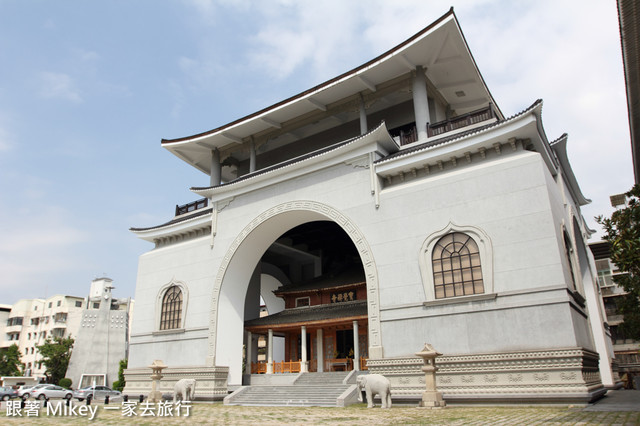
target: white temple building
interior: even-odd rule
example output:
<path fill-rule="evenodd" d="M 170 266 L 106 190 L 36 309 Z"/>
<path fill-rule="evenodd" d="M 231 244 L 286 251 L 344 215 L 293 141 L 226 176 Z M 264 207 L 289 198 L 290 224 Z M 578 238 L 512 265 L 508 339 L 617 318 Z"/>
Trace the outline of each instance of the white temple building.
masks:
<path fill-rule="evenodd" d="M 301 376 L 340 370 L 382 373 L 391 380 L 394 399 L 419 399 L 425 383 L 417 353 L 427 341 L 439 352 L 437 384 L 448 402 L 588 402 L 619 383 L 596 280 L 594 262 L 585 242 L 590 234 L 580 210 L 588 201 L 580 190 L 566 155 L 567 134 L 547 138 L 541 118 L 542 100 L 533 100 L 527 109 L 505 117 L 483 80 L 452 9 L 414 36 L 363 65 L 279 103 L 203 133 L 162 142 L 162 146 L 209 177 L 208 185 L 190 189 L 202 199 L 176 208 L 175 216 L 159 226 L 131 229 L 154 246 L 140 257 L 125 392 L 134 395 L 150 390 L 149 366 L 157 358 L 165 363 L 163 387 L 167 392 L 178 378 L 197 378 L 196 398 L 221 398 L 243 386 L 259 383 L 292 383 Z M 267 339 L 267 362 L 258 362 L 258 337 Z M 269 314 L 260 317 L 262 300 Z"/>

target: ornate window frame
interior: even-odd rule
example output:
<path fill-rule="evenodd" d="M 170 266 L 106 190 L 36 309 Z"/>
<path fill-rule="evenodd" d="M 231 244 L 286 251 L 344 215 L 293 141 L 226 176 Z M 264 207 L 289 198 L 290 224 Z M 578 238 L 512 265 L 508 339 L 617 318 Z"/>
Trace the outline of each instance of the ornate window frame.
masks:
<path fill-rule="evenodd" d="M 429 235 L 424 241 L 420 249 L 419 256 L 419 263 L 423 285 L 425 293 L 426 302 L 445 303 L 452 303 L 474 299 L 479 299 L 494 298 L 493 279 L 493 257 L 492 244 L 488 235 L 482 230 L 474 226 L 461 226 L 449 221 L 449 224 L 440 230 Z M 484 293 L 470 295 L 456 296 L 438 299 L 435 296 L 435 286 L 433 270 L 432 255 L 434 247 L 439 240 L 446 235 L 455 232 L 463 233 L 470 236 L 478 246 L 482 276 L 484 287 Z"/>
<path fill-rule="evenodd" d="M 572 209 L 569 217 L 570 224 L 567 224 L 563 219 L 560 231 L 562 240 L 561 246 L 563 253 L 563 269 L 568 266 L 567 274 L 570 279 L 567 283 L 567 288 L 569 292 L 581 307 L 585 307 L 585 294 L 582 273 L 582 266 L 580 263 L 578 251 L 578 245 L 581 241 L 577 240 L 583 236 L 576 235 L 576 231 L 580 231 L 579 226 L 576 230 L 577 220 Z M 582 250 L 587 250 L 585 246 Z M 568 277 L 565 274 L 565 279 Z"/>
<path fill-rule="evenodd" d="M 155 314 L 154 334 L 163 334 L 180 333 L 185 331 L 185 325 L 187 308 L 189 297 L 187 285 L 183 282 L 172 279 L 172 280 L 160 288 L 157 294 Z M 176 328 L 162 330 L 160 326 L 163 304 L 163 300 L 168 290 L 174 286 L 178 287 L 182 293 L 182 305 L 180 321 L 180 327 Z"/>

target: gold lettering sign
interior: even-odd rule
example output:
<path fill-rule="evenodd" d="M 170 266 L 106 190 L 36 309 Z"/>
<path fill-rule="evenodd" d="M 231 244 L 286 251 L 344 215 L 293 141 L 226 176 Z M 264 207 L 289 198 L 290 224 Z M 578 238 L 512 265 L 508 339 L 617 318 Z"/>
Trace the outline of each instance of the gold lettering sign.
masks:
<path fill-rule="evenodd" d="M 352 291 L 347 292 L 337 293 L 332 293 L 330 297 L 332 303 L 336 303 L 356 300 L 356 293 Z"/>

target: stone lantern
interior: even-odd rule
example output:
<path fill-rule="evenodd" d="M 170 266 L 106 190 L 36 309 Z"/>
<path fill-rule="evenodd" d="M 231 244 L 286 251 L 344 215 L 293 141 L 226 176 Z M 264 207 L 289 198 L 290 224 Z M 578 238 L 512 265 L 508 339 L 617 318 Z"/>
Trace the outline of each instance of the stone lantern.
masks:
<path fill-rule="evenodd" d="M 426 343 L 421 351 L 416 353 L 416 356 L 422 357 L 424 364 L 421 369 L 425 374 L 425 380 L 426 390 L 423 392 L 422 399 L 419 404 L 419 407 L 430 408 L 440 408 L 445 407 L 446 404 L 442 397 L 442 393 L 436 390 L 436 371 L 437 371 L 435 359 L 443 354 L 437 352 L 430 344 Z"/>
<path fill-rule="evenodd" d="M 152 388 L 151 392 L 148 396 L 148 401 L 152 403 L 156 403 L 162 401 L 162 392 L 158 391 L 159 387 L 160 381 L 162 377 L 162 370 L 168 367 L 160 360 L 156 360 L 148 367 L 152 369 L 152 373 L 150 377 L 152 380 Z"/>

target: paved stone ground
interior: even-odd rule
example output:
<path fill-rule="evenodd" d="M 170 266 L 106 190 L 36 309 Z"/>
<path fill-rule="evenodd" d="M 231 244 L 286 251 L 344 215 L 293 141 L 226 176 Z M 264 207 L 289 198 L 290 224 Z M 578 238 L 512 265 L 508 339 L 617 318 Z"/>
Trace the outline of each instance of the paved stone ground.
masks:
<path fill-rule="evenodd" d="M 308 424 L 360 425 L 365 424 L 381 425 L 396 424 L 482 425 L 640 425 L 640 391 L 615 391 L 598 403 L 585 407 L 558 406 L 470 407 L 449 407 L 438 410 L 427 410 L 414 407 L 395 406 L 387 411 L 380 408 L 368 409 L 362 404 L 341 408 L 299 407 L 250 407 L 226 406 L 219 404 L 194 403 L 190 409 L 189 416 L 169 416 L 157 417 L 158 406 L 148 406 L 157 416 L 144 415 L 144 407 L 135 405 L 135 416 L 123 415 L 123 404 L 93 404 L 97 409 L 96 418 L 90 423 L 110 425 L 130 424 L 141 425 L 228 424 L 238 425 Z M 87 416 L 67 416 L 53 415 L 44 408 L 27 413 L 23 411 L 21 416 L 7 416 L 7 403 L 2 403 L 0 407 L 0 424 L 88 424 Z M 85 405 L 75 402 L 76 411 Z"/>

